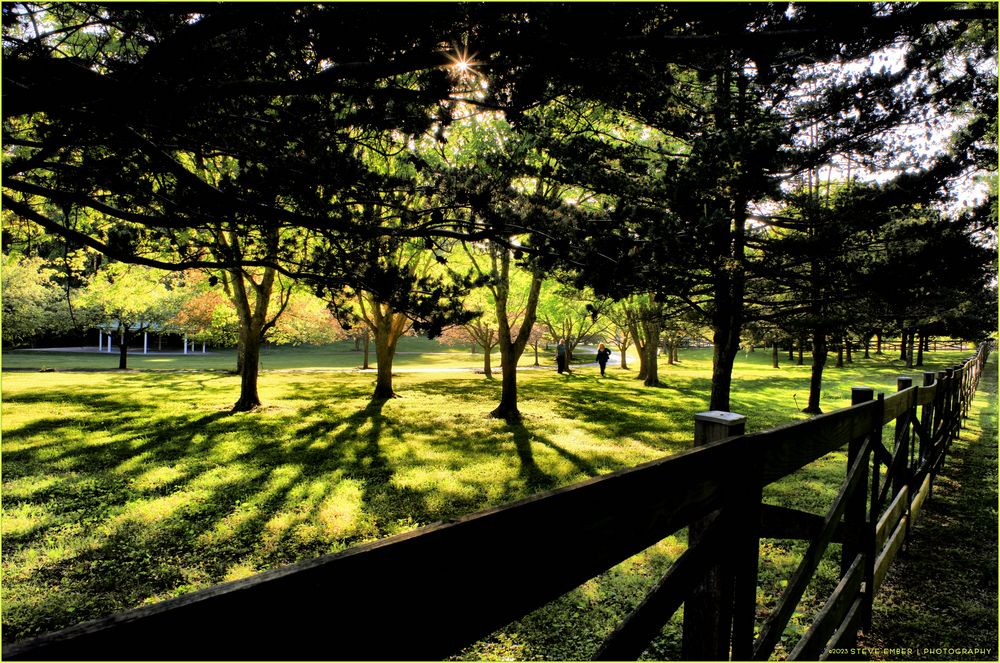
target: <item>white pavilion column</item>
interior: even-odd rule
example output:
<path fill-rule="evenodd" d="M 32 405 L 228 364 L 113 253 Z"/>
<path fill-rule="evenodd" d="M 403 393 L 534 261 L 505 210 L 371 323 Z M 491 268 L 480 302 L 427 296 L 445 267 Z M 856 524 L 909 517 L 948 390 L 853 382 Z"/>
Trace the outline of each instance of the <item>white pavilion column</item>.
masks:
<path fill-rule="evenodd" d="M 148 332 L 144 332 L 144 343 L 143 352 L 144 354 L 148 354 Z"/>
<path fill-rule="evenodd" d="M 186 333 L 184 336 L 184 347 L 183 354 L 187 354 L 188 352 L 188 339 Z"/>

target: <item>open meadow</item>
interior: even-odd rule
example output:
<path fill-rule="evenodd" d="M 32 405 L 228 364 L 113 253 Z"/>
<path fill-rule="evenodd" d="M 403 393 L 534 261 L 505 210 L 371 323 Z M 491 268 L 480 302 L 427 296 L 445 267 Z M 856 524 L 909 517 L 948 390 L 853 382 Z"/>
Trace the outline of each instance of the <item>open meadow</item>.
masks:
<path fill-rule="evenodd" d="M 9 642 L 384 537 L 631 466 L 690 447 L 694 413 L 707 409 L 712 350 L 681 350 L 679 364 L 659 366 L 665 388 L 645 388 L 628 372 L 611 363 L 604 379 L 595 366 L 578 365 L 568 377 L 547 369 L 519 371 L 520 424 L 487 418 L 500 396 L 500 383 L 473 372 L 483 360 L 466 349 L 441 349 L 417 340 L 397 358 L 396 399 L 371 401 L 374 376 L 349 370 L 360 363 L 360 353 L 316 349 L 275 351 L 264 356 L 260 392 L 264 407 L 256 412 L 229 414 L 240 387 L 227 355 L 155 357 L 169 360 L 168 370 L 99 371 L 92 361 L 116 361 L 116 356 L 4 353 L 2 381 L 4 642 Z M 589 657 L 619 616 L 629 611 L 687 545 L 682 531 L 460 654 L 469 659 L 580 659 Z M 810 366 L 794 366 L 783 353 L 781 369 L 771 368 L 770 352 L 741 353 L 733 377 L 733 411 L 748 415 L 748 432 L 803 418 Z M 970 354 L 951 351 L 926 354 L 924 367 L 909 370 L 888 354 L 825 370 L 823 405 L 825 412 L 849 405 L 852 385 L 894 392 L 897 376 L 941 369 Z M 837 452 L 768 489 L 766 500 L 819 513 L 831 501 L 845 472 L 845 455 Z M 802 551 L 797 542 L 764 540 L 758 604 L 766 615 Z M 677 657 L 680 643 L 679 614 L 645 654 L 652 658 Z M 815 582 L 826 588 L 836 582 L 839 546 L 834 545 Z M 807 613 L 793 618 L 787 636 L 805 629 Z M 436 372 L 406 372 L 405 367 L 469 368 Z M 545 352 L 541 362 L 551 369 L 552 358 Z M 132 366 L 149 369 L 133 354 Z"/>
<path fill-rule="evenodd" d="M 260 365 L 262 371 L 294 369 L 311 370 L 356 370 L 363 365 L 363 353 L 354 349 L 353 342 L 342 341 L 334 344 L 319 346 L 266 346 L 262 349 Z M 482 370 L 484 357 L 481 349 L 474 353 L 467 346 L 457 347 L 444 345 L 421 337 L 405 336 L 400 339 L 393 366 L 402 369 L 457 369 Z M 118 368 L 118 348 L 111 352 L 96 352 L 96 347 L 82 348 L 67 348 L 67 352 L 44 350 L 28 350 L 8 352 L 3 355 L 3 368 L 8 369 L 105 370 Z M 232 371 L 236 363 L 236 349 L 210 349 L 203 353 L 199 347 L 186 355 L 178 351 L 160 352 L 151 347 L 146 355 L 139 349 L 131 348 L 128 355 L 128 369 L 149 370 L 213 370 Z M 553 351 L 539 349 L 539 365 L 554 367 Z M 521 359 L 520 366 L 533 366 L 535 358 L 532 348 L 528 348 Z M 499 355 L 495 351 L 490 362 L 494 370 L 499 370 Z M 368 365 L 376 367 L 376 352 L 372 344 Z M 584 354 L 593 355 L 594 349 L 583 349 Z"/>

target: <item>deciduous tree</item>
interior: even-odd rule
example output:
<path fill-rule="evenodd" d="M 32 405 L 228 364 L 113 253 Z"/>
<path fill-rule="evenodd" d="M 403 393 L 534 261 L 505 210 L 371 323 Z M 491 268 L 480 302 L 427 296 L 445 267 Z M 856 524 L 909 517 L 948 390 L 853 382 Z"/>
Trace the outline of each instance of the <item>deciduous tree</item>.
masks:
<path fill-rule="evenodd" d="M 95 275 L 90 282 L 79 294 L 78 301 L 81 306 L 94 309 L 103 317 L 102 326 L 107 333 L 117 336 L 119 347 L 119 369 L 126 369 L 129 345 L 133 339 L 153 329 L 162 327 L 177 314 L 182 296 L 180 274 L 119 263 L 111 263 Z"/>

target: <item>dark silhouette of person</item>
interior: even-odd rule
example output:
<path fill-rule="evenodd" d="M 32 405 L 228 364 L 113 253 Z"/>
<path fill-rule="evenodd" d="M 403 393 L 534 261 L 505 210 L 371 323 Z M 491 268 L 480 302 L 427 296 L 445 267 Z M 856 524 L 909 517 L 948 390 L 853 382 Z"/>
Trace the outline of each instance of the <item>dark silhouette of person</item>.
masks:
<path fill-rule="evenodd" d="M 605 371 L 607 363 L 610 357 L 610 350 L 607 349 L 603 343 L 600 343 L 598 347 L 597 355 L 596 359 L 600 368 L 601 375 L 605 377 Z"/>
<path fill-rule="evenodd" d="M 557 369 L 558 373 L 569 372 L 567 361 L 567 354 L 565 340 L 560 339 L 557 346 L 557 355 L 556 353 Z"/>

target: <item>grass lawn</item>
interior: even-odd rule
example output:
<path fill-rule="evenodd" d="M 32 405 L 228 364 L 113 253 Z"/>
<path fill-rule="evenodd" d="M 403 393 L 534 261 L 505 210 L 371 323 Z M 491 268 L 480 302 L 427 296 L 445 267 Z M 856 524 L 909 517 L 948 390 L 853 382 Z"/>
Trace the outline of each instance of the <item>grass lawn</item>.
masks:
<path fill-rule="evenodd" d="M 363 365 L 363 353 L 354 349 L 353 342 L 343 341 L 325 346 L 266 346 L 262 349 L 261 366 L 263 371 L 292 369 L 315 370 L 353 370 Z M 405 370 L 419 369 L 466 368 L 470 371 L 482 370 L 484 359 L 481 349 L 474 353 L 467 347 L 446 346 L 425 338 L 405 336 L 400 340 L 392 366 Z M 94 352 L 95 346 L 88 352 L 57 352 L 33 350 L 17 350 L 2 353 L 2 364 L 5 369 L 104 370 L 117 369 L 119 360 L 117 346 L 110 352 Z M 127 361 L 129 369 L 146 370 L 232 370 L 236 364 L 236 349 L 211 350 L 202 354 L 200 344 L 197 351 L 187 353 L 150 351 L 147 355 L 140 349 L 130 349 Z M 554 367 L 554 349 L 547 351 L 539 347 L 539 365 Z M 532 366 L 535 360 L 533 349 L 529 347 L 518 364 L 522 366 Z M 596 350 L 592 348 L 581 348 L 576 361 L 591 361 Z M 494 370 L 500 370 L 499 350 L 491 354 L 491 364 Z M 377 365 L 375 349 L 372 343 L 368 363 L 373 368 Z"/>
<path fill-rule="evenodd" d="M 262 411 L 231 415 L 228 410 L 238 395 L 238 378 L 222 371 L 5 372 L 2 376 L 3 639 L 7 642 L 162 599 L 516 499 L 673 453 L 690 445 L 694 413 L 706 409 L 711 363 L 710 350 L 682 351 L 680 365 L 661 367 L 662 390 L 642 388 L 632 372 L 610 367 L 604 380 L 592 366 L 561 376 L 552 371 L 526 371 L 519 375 L 522 424 L 512 425 L 485 417 L 499 399 L 500 382 L 465 372 L 400 373 L 394 383 L 400 399 L 370 402 L 374 376 L 352 372 L 269 371 L 260 380 Z M 686 547 L 682 531 L 462 653 L 464 658 L 584 659 Z M 733 411 L 748 414 L 748 430 L 760 430 L 803 416 L 810 367 L 770 367 L 769 352 L 740 355 L 733 383 Z M 833 454 L 769 489 L 768 500 L 821 513 L 827 508 L 845 471 L 843 454 Z M 851 386 L 863 385 L 893 392 L 902 363 L 881 357 L 827 370 L 823 404 L 828 411 L 849 404 Z M 759 599 L 763 616 L 794 569 L 802 547 L 792 542 L 765 541 Z M 269 357 L 283 368 L 310 368 L 335 353 L 278 351 Z M 651 658 L 678 657 L 679 630 L 669 626 L 646 654 Z M 910 375 L 951 365 L 970 353 L 940 352 Z M 827 591 L 837 574 L 834 549 L 816 589 Z M 21 364 L 41 352 L 3 354 L 4 367 Z M 810 597 L 802 614 L 792 621 L 789 636 L 806 628 Z M 402 355 L 425 367 L 434 359 L 425 355 Z M 359 364 L 358 353 L 344 353 L 350 367 Z M 453 351 L 456 360 L 472 356 L 466 349 Z"/>

